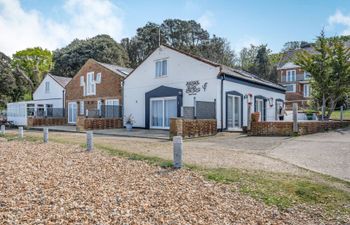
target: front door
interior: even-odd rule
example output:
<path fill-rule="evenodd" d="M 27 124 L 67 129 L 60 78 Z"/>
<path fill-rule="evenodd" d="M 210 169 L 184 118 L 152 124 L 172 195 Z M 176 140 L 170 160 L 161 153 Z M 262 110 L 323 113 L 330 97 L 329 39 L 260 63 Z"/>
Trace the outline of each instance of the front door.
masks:
<path fill-rule="evenodd" d="M 241 96 L 233 95 L 228 95 L 227 100 L 227 128 L 230 130 L 240 130 L 241 128 L 241 117 L 242 119 L 241 111 L 242 113 L 241 106 Z"/>
<path fill-rule="evenodd" d="M 69 102 L 68 105 L 68 123 L 71 124 L 76 124 L 77 114 L 77 103 L 75 102 Z"/>
<path fill-rule="evenodd" d="M 150 101 L 150 126 L 151 128 L 160 129 L 169 129 L 170 125 L 170 118 L 178 116 L 177 115 L 177 101 L 176 97 L 167 97 L 165 98 L 151 98 Z"/>

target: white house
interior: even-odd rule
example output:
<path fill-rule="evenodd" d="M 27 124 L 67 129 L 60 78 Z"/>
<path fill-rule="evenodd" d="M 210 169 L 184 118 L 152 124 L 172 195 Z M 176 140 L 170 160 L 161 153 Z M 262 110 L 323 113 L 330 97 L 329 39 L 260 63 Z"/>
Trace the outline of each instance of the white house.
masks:
<path fill-rule="evenodd" d="M 56 76 L 49 74 L 47 74 L 33 94 L 33 100 L 29 101 L 15 102 L 7 104 L 7 120 L 12 122 L 16 125 L 27 126 L 27 117 L 30 116 L 45 117 L 43 116 L 54 117 L 64 117 L 64 105 L 65 87 L 71 79 L 71 78 Z"/>
<path fill-rule="evenodd" d="M 167 46 L 161 45 L 142 62 L 124 81 L 124 112 L 125 116 L 132 114 L 135 120 L 134 127 L 161 129 L 169 129 L 169 117 L 189 117 L 193 116 L 199 118 L 217 118 L 218 129 L 229 130 L 242 130 L 242 126 L 247 126 L 248 108 L 251 112 L 259 111 L 261 115 L 261 120 L 271 121 L 277 118 L 277 109 L 285 100 L 285 89 L 280 85 L 261 79 L 254 75 L 200 58 Z"/>

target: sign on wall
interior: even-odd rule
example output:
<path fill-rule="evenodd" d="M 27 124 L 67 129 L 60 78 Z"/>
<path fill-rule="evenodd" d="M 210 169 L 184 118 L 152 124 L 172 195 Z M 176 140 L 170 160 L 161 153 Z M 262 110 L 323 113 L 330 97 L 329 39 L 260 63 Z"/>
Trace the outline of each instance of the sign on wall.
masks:
<path fill-rule="evenodd" d="M 195 95 L 199 92 L 200 92 L 201 89 L 199 85 L 200 85 L 200 83 L 197 79 L 196 81 L 188 81 L 186 82 L 187 90 L 186 88 L 186 93 L 190 95 Z"/>

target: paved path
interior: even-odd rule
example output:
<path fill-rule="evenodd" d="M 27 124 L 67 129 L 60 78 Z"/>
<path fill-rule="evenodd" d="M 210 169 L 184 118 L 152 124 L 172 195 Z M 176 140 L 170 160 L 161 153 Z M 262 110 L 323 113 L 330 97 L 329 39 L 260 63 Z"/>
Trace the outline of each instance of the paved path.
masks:
<path fill-rule="evenodd" d="M 268 155 L 296 165 L 302 167 L 318 172 L 330 175 L 332 176 L 350 181 L 350 128 L 342 130 L 303 136 L 283 141 L 281 145 L 266 154 Z"/>

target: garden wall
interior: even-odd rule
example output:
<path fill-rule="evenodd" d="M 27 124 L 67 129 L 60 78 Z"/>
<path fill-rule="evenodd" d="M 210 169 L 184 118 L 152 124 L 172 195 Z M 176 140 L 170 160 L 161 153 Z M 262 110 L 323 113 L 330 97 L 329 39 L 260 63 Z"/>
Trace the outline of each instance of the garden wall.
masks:
<path fill-rule="evenodd" d="M 181 136 L 184 138 L 190 138 L 215 135 L 217 134 L 217 123 L 216 119 L 191 119 L 175 118 L 171 118 L 170 121 L 170 129 L 169 134 L 171 139 L 174 136 Z"/>
<path fill-rule="evenodd" d="M 89 130 L 104 129 L 108 129 L 123 128 L 123 120 L 120 118 L 90 118 L 80 117 L 80 115 L 77 119 L 76 126 L 78 131 Z"/>
<path fill-rule="evenodd" d="M 276 121 L 272 122 L 251 122 L 251 130 L 247 134 L 254 136 L 290 136 L 295 135 L 293 131 L 293 122 Z M 333 130 L 350 126 L 350 121 L 342 121 L 344 122 L 336 121 L 312 121 L 308 122 L 298 122 L 298 135 L 303 135 Z"/>
<path fill-rule="evenodd" d="M 27 120 L 27 125 L 28 127 L 41 126 L 52 126 L 65 125 L 67 123 L 66 118 L 42 118 L 28 117 Z"/>

